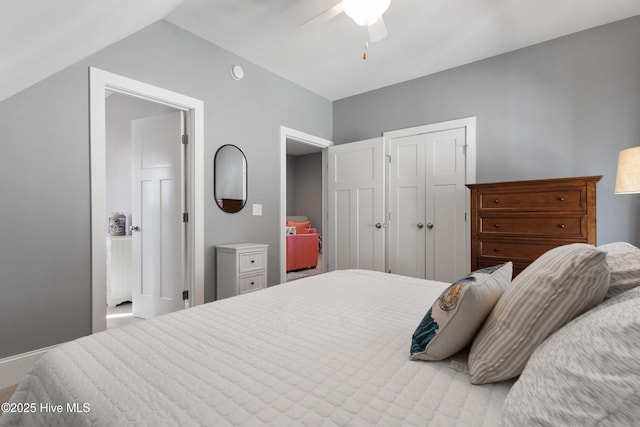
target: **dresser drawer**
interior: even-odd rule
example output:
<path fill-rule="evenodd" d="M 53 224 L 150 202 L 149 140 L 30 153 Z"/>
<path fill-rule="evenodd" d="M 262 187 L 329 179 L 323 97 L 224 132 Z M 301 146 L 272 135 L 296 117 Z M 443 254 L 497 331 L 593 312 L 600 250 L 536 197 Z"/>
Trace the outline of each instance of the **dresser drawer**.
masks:
<path fill-rule="evenodd" d="M 486 258 L 496 258 L 512 260 L 518 260 L 533 261 L 541 255 L 549 250 L 561 245 L 563 243 L 543 242 L 525 242 L 519 241 L 515 242 L 501 241 L 494 241 L 479 239 L 478 244 L 479 244 L 478 251 L 481 257 Z"/>
<path fill-rule="evenodd" d="M 564 239 L 586 239 L 587 223 L 587 215 L 561 215 L 530 216 L 526 215 L 510 216 L 491 215 L 479 217 L 479 233 L 486 236 L 493 235 L 507 236 L 511 235 L 541 237 L 550 237 Z"/>
<path fill-rule="evenodd" d="M 264 269 L 266 261 L 265 258 L 266 251 L 261 251 L 259 252 L 253 252 L 241 253 L 239 256 L 239 273 L 243 273 L 253 271 Z"/>
<path fill-rule="evenodd" d="M 238 291 L 239 294 L 250 292 L 256 290 L 262 289 L 264 286 L 264 273 L 248 276 L 244 276 L 239 278 Z"/>
<path fill-rule="evenodd" d="M 559 211 L 575 210 L 578 211 L 586 209 L 586 189 L 583 185 L 582 187 L 572 187 L 548 189 L 537 189 L 530 191 L 490 191 L 479 193 L 479 210 L 485 210 L 516 209 L 519 211 L 532 210 Z"/>

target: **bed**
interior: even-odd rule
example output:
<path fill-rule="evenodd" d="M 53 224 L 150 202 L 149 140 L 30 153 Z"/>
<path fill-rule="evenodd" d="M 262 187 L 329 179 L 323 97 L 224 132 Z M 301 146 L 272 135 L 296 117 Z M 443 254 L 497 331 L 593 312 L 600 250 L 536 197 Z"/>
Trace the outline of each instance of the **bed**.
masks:
<path fill-rule="evenodd" d="M 432 310 L 452 288 L 451 284 L 361 270 L 330 272 L 132 324 L 75 340 L 48 352 L 21 381 L 0 421 L 0 426 L 27 425 L 57 426 L 114 425 L 195 426 L 271 425 L 276 426 L 484 426 L 527 425 L 513 408 L 536 404 L 527 386 L 511 396 L 523 377 L 533 375 L 536 382 L 543 374 L 524 372 L 521 377 L 472 385 L 468 353 L 474 351 L 475 344 L 441 360 L 420 360 L 426 353 L 414 357 L 413 350 L 418 332 Z M 630 288 L 570 320 L 549 339 L 591 313 L 605 312 L 619 303 L 634 304 L 640 300 L 640 291 Z M 638 364 L 625 358 L 627 369 L 634 369 L 627 392 L 635 393 L 640 382 Z M 621 412 L 624 420 L 636 416 L 637 402 Z M 632 314 L 625 327 L 633 336 L 637 321 Z M 639 356 L 637 345 L 618 352 Z M 631 305 L 626 311 L 640 313 L 640 305 Z M 545 354 L 534 356 L 545 362 Z M 448 326 L 441 324 L 441 334 Z"/>

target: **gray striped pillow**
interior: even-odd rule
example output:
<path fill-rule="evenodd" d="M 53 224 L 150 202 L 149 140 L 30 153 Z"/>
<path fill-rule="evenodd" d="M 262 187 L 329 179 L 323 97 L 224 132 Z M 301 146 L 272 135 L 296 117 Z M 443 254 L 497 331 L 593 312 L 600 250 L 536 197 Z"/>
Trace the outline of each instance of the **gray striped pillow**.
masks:
<path fill-rule="evenodd" d="M 609 285 L 609 273 L 606 261 L 606 253 L 586 244 L 571 244 L 552 249 L 541 256 L 516 277 L 496 305 L 473 342 L 469 357 L 469 368 L 472 384 L 481 384 L 501 381 L 519 376 L 531 354 L 544 339 L 572 319 L 602 301 Z"/>

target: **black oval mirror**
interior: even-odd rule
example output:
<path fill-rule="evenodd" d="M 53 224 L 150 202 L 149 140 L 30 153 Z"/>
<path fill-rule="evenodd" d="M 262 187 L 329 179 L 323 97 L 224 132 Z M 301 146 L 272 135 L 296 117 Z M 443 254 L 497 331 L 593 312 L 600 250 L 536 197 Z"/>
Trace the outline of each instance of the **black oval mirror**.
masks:
<path fill-rule="evenodd" d="M 217 151 L 214 160 L 214 195 L 217 205 L 224 211 L 228 213 L 234 213 L 239 211 L 245 206 L 247 199 L 247 162 L 243 152 L 235 145 L 228 144 L 220 147 Z"/>

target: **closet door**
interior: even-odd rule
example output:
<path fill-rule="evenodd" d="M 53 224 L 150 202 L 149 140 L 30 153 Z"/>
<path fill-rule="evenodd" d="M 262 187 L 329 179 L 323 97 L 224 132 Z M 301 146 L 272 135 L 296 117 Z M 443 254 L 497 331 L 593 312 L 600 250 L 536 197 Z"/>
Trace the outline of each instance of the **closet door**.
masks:
<path fill-rule="evenodd" d="M 391 272 L 414 277 L 450 282 L 466 273 L 466 252 L 465 235 L 466 226 L 465 207 L 466 203 L 465 180 L 466 159 L 465 154 L 465 127 L 447 130 L 393 138 L 389 139 L 389 268 Z"/>
<path fill-rule="evenodd" d="M 426 247 L 424 226 L 426 214 L 425 196 L 426 190 L 425 164 L 426 152 L 425 134 L 391 139 L 390 143 L 389 184 L 389 268 L 391 272 L 412 277 L 426 278 Z"/>
<path fill-rule="evenodd" d="M 384 271 L 385 265 L 385 206 L 384 191 L 385 175 L 383 138 L 374 139 L 328 147 L 328 221 L 330 237 L 329 241 L 328 262 L 329 270 L 355 268 L 379 271 Z"/>

